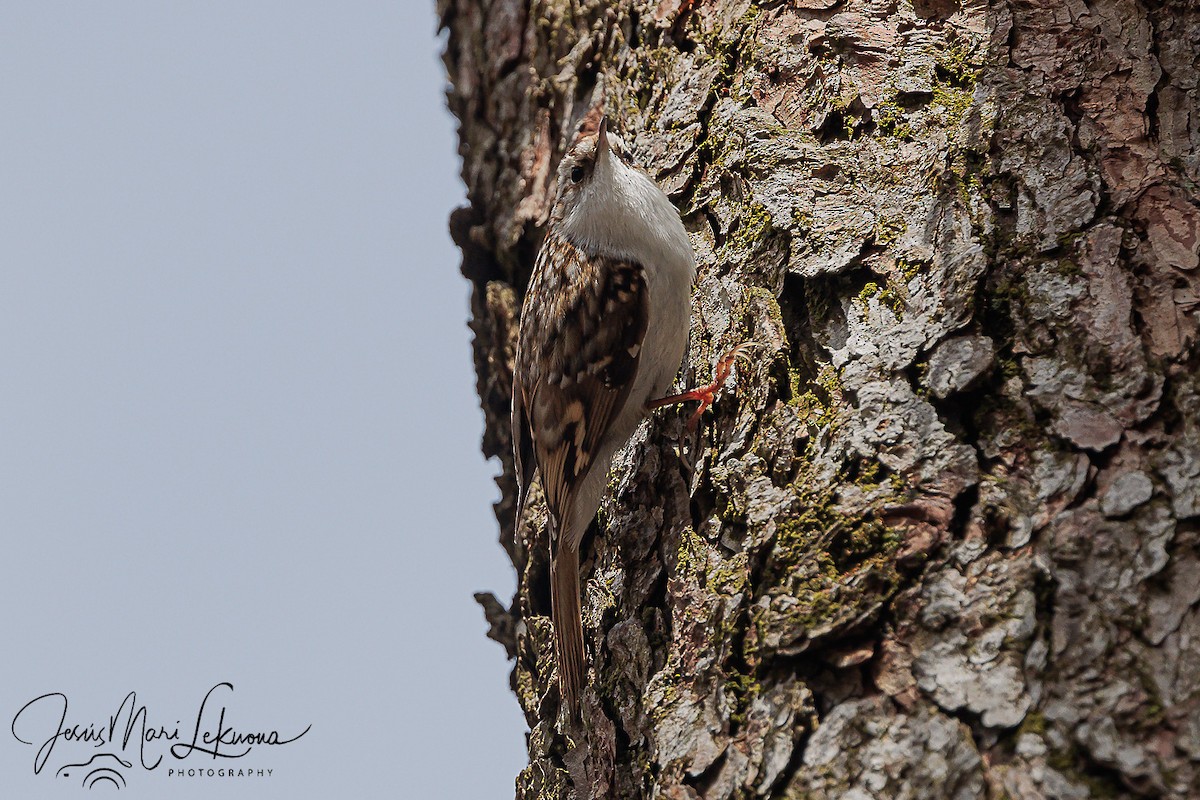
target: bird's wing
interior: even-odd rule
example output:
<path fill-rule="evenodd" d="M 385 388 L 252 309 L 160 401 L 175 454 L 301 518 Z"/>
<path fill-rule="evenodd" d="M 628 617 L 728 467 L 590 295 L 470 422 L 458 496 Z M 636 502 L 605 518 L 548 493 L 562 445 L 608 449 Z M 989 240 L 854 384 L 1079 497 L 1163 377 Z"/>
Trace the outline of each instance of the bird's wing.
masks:
<path fill-rule="evenodd" d="M 510 427 L 514 458 L 514 469 L 517 486 L 517 502 L 514 523 L 514 536 L 521 525 L 528 494 L 536 467 L 533 443 L 524 401 L 524 393 L 515 375 L 512 388 L 511 415 L 511 423 Z M 518 346 L 517 363 L 520 363 L 520 350 Z"/>
<path fill-rule="evenodd" d="M 647 291 L 643 267 L 630 261 L 589 256 L 557 237 L 543 246 L 528 297 L 538 297 L 536 305 L 527 299 L 522 313 L 517 370 L 521 413 L 525 415 L 549 508 L 559 525 L 568 525 L 576 486 L 587 475 L 611 425 L 624 406 L 636 375 L 647 322 Z"/>

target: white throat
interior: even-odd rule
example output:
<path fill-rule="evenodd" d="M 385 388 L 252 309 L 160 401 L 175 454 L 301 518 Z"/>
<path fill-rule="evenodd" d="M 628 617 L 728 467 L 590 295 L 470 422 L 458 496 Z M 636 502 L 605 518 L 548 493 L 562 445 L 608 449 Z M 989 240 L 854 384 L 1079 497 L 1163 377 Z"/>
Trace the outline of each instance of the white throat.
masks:
<path fill-rule="evenodd" d="M 666 272 L 690 285 L 695 271 L 692 248 L 677 211 L 668 198 L 648 176 L 626 165 L 609 151 L 599 157 L 590 183 L 581 193 L 577 203 L 564 217 L 562 225 L 563 236 L 586 252 L 635 261 L 645 268 L 653 286 L 655 273 Z"/>

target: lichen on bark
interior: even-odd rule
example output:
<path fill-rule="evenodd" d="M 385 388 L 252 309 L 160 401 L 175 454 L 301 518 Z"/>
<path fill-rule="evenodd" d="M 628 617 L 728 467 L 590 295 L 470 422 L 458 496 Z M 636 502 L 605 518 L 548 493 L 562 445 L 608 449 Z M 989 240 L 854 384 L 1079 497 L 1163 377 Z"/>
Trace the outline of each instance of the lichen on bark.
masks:
<path fill-rule="evenodd" d="M 483 595 L 492 634 L 514 658 L 513 686 L 530 726 L 530 764 L 516 780 L 518 798 L 1200 797 L 1200 383 L 1196 351 L 1200 226 L 1200 10 L 1187 2 L 875 0 L 624 0 L 439 0 L 469 203 L 450 220 L 471 285 L 475 365 L 487 428 L 483 449 L 502 463 L 497 521 L 520 582 L 510 605 Z M 604 109 L 679 208 L 699 259 L 686 380 L 706 379 L 716 354 L 749 337 L 761 345 L 691 439 L 676 412 L 658 414 L 617 458 L 584 569 L 584 615 L 590 667 L 582 730 L 568 736 L 557 727 L 543 513 L 535 491 L 530 518 L 515 531 L 507 411 L 520 302 L 553 198 L 552 170 L 584 118 Z"/>

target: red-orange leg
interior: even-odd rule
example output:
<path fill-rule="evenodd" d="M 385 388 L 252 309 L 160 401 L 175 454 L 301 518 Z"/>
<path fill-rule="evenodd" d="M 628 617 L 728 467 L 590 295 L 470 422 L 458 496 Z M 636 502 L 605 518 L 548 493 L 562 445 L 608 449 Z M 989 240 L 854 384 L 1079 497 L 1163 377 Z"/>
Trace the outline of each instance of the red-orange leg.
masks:
<path fill-rule="evenodd" d="M 724 385 L 731 373 L 737 358 L 748 357 L 745 351 L 757 343 L 750 341 L 738 345 L 723 355 L 716 365 L 714 379 L 710 384 L 678 394 L 651 401 L 646 404 L 647 411 L 692 401 L 699 401 L 700 405 L 689 418 L 685 428 L 690 432 L 695 429 L 702 415 L 713 403 L 717 394 Z"/>

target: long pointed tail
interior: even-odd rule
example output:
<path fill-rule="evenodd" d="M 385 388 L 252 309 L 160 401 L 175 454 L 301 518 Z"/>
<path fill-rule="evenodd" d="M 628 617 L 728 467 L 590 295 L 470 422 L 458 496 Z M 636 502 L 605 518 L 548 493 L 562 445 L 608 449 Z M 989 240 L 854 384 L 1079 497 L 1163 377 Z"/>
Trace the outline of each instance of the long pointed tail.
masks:
<path fill-rule="evenodd" d="M 551 592 L 552 596 L 552 616 L 559 673 L 560 692 L 564 703 L 572 716 L 576 715 L 585 672 L 585 661 L 580 601 L 579 552 L 565 545 L 559 547 L 552 564 Z"/>

